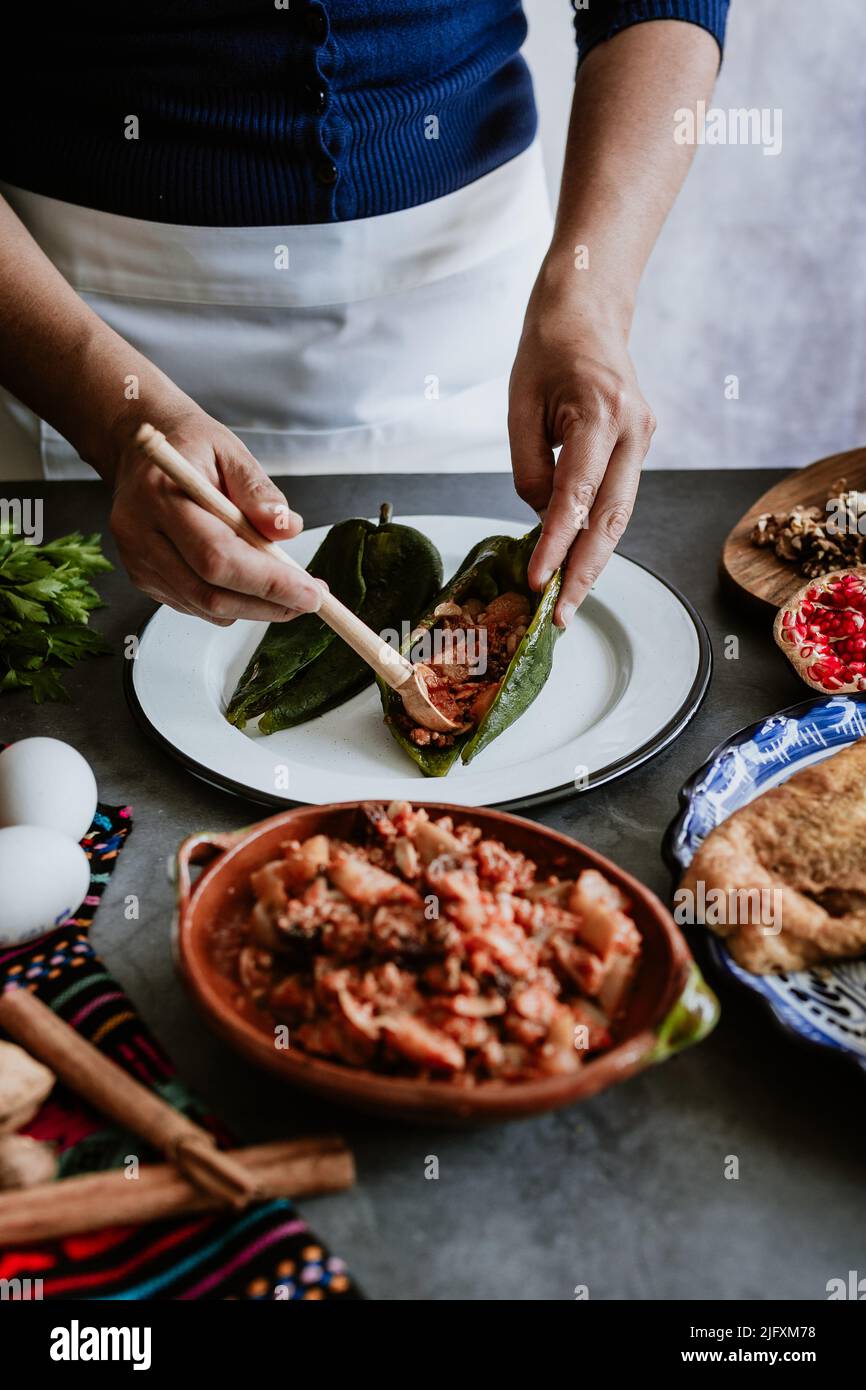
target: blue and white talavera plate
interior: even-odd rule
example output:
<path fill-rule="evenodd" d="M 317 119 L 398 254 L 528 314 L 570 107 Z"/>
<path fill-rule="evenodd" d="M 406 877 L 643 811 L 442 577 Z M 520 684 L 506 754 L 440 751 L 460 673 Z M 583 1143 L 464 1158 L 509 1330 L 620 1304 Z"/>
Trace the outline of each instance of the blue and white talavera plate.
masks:
<path fill-rule="evenodd" d="M 819 696 L 782 711 L 740 731 L 718 746 L 680 792 L 681 809 L 665 835 L 664 854 L 677 881 L 708 834 L 722 821 L 763 792 L 785 781 L 793 772 L 820 761 L 866 735 L 866 694 L 851 696 Z M 866 1071 L 866 959 L 782 975 L 759 976 L 745 970 L 734 961 L 720 938 L 708 931 L 710 951 L 716 966 L 762 997 L 779 1023 L 798 1038 L 844 1055 Z"/>

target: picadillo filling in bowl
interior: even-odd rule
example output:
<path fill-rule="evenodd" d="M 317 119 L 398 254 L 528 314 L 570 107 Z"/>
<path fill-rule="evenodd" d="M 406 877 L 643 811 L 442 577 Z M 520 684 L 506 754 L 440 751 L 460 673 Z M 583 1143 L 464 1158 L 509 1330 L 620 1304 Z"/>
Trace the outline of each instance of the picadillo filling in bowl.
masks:
<path fill-rule="evenodd" d="M 388 1074 L 443 1078 L 468 1087 L 492 1079 L 511 1081 L 578 1071 L 584 1058 L 611 1045 L 616 1021 L 623 1012 L 640 957 L 640 937 L 622 892 L 596 869 L 585 869 L 574 879 L 540 878 L 533 860 L 482 834 L 481 829 L 399 803 L 365 805 L 366 835 L 357 843 L 317 835 L 284 843 L 281 853 L 250 876 L 255 903 L 230 950 L 220 950 L 220 966 L 238 985 L 241 1003 L 289 1026 L 290 1045 L 315 1055 Z"/>

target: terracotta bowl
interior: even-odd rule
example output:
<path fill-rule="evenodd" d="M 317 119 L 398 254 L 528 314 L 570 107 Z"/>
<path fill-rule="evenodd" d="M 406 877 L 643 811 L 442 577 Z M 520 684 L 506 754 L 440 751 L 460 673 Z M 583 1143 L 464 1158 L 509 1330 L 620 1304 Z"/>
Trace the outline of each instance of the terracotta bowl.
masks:
<path fill-rule="evenodd" d="M 352 840 L 361 826 L 359 802 L 293 808 L 236 833 L 195 833 L 179 846 L 176 869 L 178 900 L 175 942 L 179 968 L 196 1003 L 217 1033 L 251 1061 L 291 1082 L 342 1104 L 421 1121 L 482 1121 L 525 1116 L 583 1100 L 704 1037 L 717 1021 L 719 1010 L 667 908 L 648 889 L 609 860 L 568 837 L 509 813 L 418 801 L 433 815 L 447 814 L 480 827 L 484 833 L 533 858 L 541 872 L 572 876 L 585 867 L 597 867 L 627 894 L 643 942 L 642 962 L 625 1017 L 619 1022 L 615 1046 L 586 1062 L 578 1073 L 511 1083 L 491 1080 L 466 1091 L 447 1082 L 388 1076 L 317 1058 L 298 1049 L 275 1049 L 272 1020 L 237 1003 L 238 986 L 218 970 L 212 951 L 213 924 L 247 914 L 252 904 L 249 874 L 278 854 L 281 841 L 324 833 Z M 190 873 L 191 865 L 211 859 L 193 886 Z"/>

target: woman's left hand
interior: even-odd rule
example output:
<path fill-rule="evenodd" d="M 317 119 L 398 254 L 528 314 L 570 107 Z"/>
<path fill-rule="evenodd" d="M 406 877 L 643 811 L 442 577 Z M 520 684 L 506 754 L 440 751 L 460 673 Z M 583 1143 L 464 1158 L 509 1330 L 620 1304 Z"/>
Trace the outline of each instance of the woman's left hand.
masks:
<path fill-rule="evenodd" d="M 518 495 L 543 517 L 543 530 L 530 564 L 528 581 L 538 591 L 561 564 L 565 565 L 555 621 L 564 628 L 606 565 L 630 518 L 641 470 L 655 427 L 655 419 L 638 386 L 628 351 L 625 316 L 609 312 L 574 292 L 573 285 L 550 283 L 543 268 L 530 301 L 510 384 L 508 421 L 514 479 Z M 562 446 L 555 464 L 552 450 Z"/>

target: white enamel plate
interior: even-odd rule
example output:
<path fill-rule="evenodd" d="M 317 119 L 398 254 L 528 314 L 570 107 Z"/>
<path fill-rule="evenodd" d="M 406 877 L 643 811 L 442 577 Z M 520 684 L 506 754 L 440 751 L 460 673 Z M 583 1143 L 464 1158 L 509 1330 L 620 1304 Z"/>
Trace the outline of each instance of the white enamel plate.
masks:
<path fill-rule="evenodd" d="M 555 649 L 553 671 L 544 689 L 526 713 L 468 766 L 458 763 L 444 779 L 426 779 L 392 739 L 384 724 L 375 685 L 329 713 L 298 727 L 263 737 L 251 724 L 243 733 L 226 722 L 224 711 L 238 679 L 265 630 L 265 624 L 240 622 L 223 629 L 161 607 L 142 629 L 137 659 L 126 663 L 126 694 L 139 723 L 169 752 L 203 780 L 265 804 L 324 803 L 362 799 L 443 799 L 457 804 L 520 807 L 558 798 L 617 777 L 654 755 L 673 740 L 698 708 L 710 678 L 710 643 L 700 618 L 687 602 L 658 577 L 634 562 L 616 554 Z M 441 551 L 446 576 L 452 574 L 476 541 L 493 534 L 522 535 L 526 528 L 518 523 L 476 518 L 399 516 L 398 521 L 423 531 Z M 329 528 L 302 533 L 286 547 L 299 562 L 307 564 Z"/>

